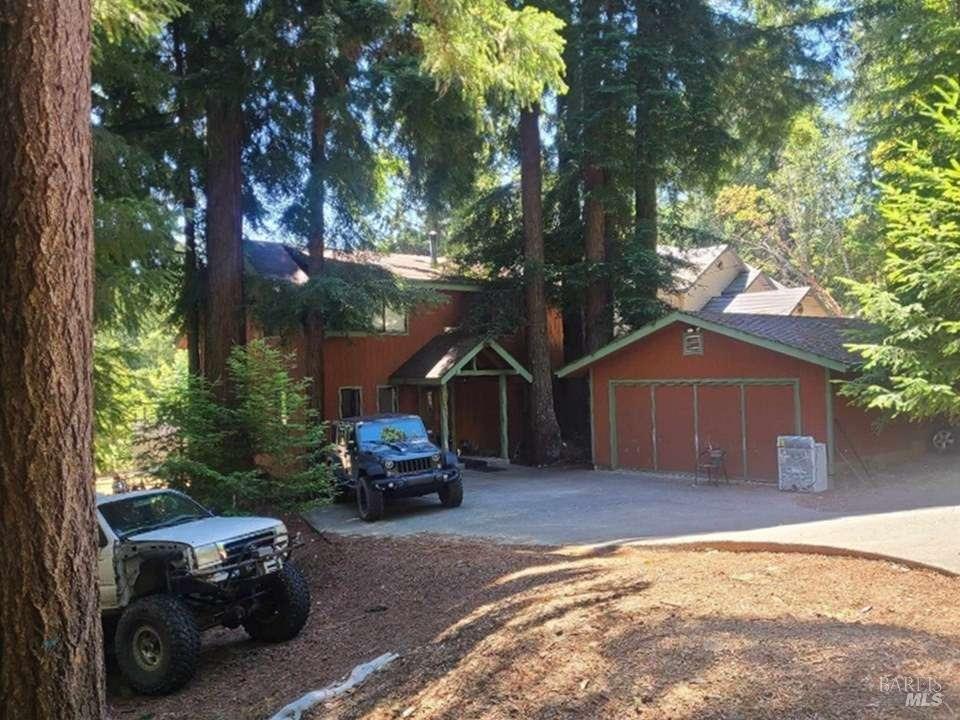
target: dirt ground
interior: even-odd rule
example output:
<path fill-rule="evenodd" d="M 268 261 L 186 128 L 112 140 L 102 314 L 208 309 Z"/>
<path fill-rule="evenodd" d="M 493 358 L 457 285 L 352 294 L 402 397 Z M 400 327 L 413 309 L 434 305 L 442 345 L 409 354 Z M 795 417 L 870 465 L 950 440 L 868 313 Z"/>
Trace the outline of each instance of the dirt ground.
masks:
<path fill-rule="evenodd" d="M 299 639 L 278 647 L 253 643 L 240 630 L 207 632 L 197 677 L 181 694 L 155 699 L 130 696 L 112 673 L 109 695 L 113 720 L 263 720 L 303 693 L 338 680 L 355 665 L 392 650 L 402 657 L 350 696 L 315 710 L 309 718 L 433 719 L 674 718 L 826 718 L 960 717 L 960 579 L 877 561 L 789 554 L 613 548 L 587 550 L 511 546 L 418 536 L 408 539 L 320 537 L 301 524 L 306 543 L 297 560 L 311 579 L 315 606 L 310 621 Z M 927 693 L 927 707 L 907 707 L 906 684 Z"/>

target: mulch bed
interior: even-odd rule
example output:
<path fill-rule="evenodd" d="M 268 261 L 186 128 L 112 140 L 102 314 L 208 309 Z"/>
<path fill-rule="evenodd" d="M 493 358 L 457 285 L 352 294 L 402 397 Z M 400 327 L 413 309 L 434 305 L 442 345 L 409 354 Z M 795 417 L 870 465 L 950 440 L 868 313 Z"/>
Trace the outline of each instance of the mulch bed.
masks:
<path fill-rule="evenodd" d="M 263 720 L 303 693 L 337 681 L 355 665 L 392 650 L 403 657 L 351 695 L 312 712 L 311 718 L 439 719 L 484 718 L 830 718 L 951 717 L 960 711 L 960 580 L 884 562 L 791 554 L 616 548 L 587 549 L 515 546 L 423 536 L 403 539 L 319 536 L 296 519 L 289 522 L 308 541 L 296 559 L 312 581 L 314 611 L 300 638 L 278 647 L 253 643 L 240 630 L 207 632 L 198 676 L 184 691 L 166 698 L 141 698 L 126 693 L 113 672 L 108 695 L 114 720 Z M 905 706 L 906 696 L 890 684 L 898 678 L 927 678 L 941 686 L 942 705 L 919 709 Z"/>

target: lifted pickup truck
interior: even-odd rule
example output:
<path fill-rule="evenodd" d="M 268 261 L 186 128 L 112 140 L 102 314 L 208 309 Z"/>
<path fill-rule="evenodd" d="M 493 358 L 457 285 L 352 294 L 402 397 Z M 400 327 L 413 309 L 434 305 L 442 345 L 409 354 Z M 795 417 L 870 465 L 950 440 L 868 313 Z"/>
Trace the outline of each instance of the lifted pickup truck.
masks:
<path fill-rule="evenodd" d="M 422 420 L 417 415 L 382 414 L 341 419 L 336 426 L 336 436 L 331 460 L 340 491 L 343 495 L 355 494 L 359 518 L 373 522 L 383 516 L 386 498 L 419 496 L 436 493 L 444 507 L 458 507 L 462 504 L 463 490 L 461 474 L 455 453 L 442 451 L 432 443 Z"/>
<path fill-rule="evenodd" d="M 242 625 L 251 638 L 267 642 L 283 642 L 297 636 L 311 611 L 308 583 L 290 559 L 292 547 L 285 525 L 277 519 L 254 517 L 217 517 L 187 496 L 173 490 L 149 490 L 96 498 L 99 529 L 99 588 L 106 635 L 112 634 L 119 668 L 133 689 L 145 694 L 164 694 L 184 686 L 194 674 L 202 630 L 219 625 L 234 628 Z"/>

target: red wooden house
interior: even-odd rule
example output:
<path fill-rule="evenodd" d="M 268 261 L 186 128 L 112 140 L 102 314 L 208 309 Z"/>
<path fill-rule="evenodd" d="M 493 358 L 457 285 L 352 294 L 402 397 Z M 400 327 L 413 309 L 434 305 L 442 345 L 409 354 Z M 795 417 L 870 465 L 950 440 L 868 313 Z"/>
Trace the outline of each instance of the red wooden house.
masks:
<path fill-rule="evenodd" d="M 406 412 L 420 414 L 444 447 L 468 450 L 468 454 L 514 458 L 523 450 L 530 381 L 523 336 L 488 339 L 468 333 L 462 327 L 466 311 L 482 286 L 455 276 L 442 260 L 434 264 L 427 255 L 348 253 L 329 251 L 329 258 L 339 262 L 374 263 L 410 282 L 434 289 L 442 297 L 442 303 L 401 313 L 385 308 L 375 309 L 375 332 L 328 333 L 324 347 L 324 417 L 330 419 L 382 412 Z M 247 270 L 268 278 L 300 283 L 307 282 L 305 257 L 297 250 L 274 242 L 245 242 Z M 556 368 L 562 359 L 562 324 L 559 314 L 551 311 L 548 321 L 552 358 Z M 283 344 L 296 353 L 303 368 L 304 339 L 301 333 L 283 339 Z M 248 338 L 263 336 L 263 330 L 248 316 Z"/>

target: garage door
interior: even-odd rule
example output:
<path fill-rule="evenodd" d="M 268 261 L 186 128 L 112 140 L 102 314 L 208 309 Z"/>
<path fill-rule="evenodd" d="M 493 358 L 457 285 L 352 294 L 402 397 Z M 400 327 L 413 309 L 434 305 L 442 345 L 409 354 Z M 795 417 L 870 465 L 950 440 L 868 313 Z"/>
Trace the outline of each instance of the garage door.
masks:
<path fill-rule="evenodd" d="M 760 380 L 744 381 L 704 380 L 695 382 L 614 381 L 612 395 L 614 419 L 612 457 L 614 467 L 667 472 L 693 472 L 698 452 L 710 447 L 724 449 L 727 454 L 727 471 L 730 476 L 774 480 L 777 473 L 776 437 L 800 432 L 796 402 L 796 380 Z"/>

